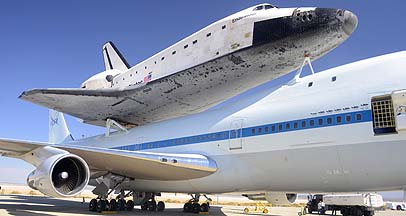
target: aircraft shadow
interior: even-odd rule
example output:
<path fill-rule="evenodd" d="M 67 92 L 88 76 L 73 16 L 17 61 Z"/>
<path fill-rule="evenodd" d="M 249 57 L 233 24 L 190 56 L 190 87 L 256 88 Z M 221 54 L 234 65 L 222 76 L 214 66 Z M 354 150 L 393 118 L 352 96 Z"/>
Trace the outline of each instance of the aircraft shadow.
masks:
<path fill-rule="evenodd" d="M 79 201 L 64 199 L 65 200 L 39 196 L 13 195 L 8 195 L 6 196 L 0 196 L 0 212 L 5 210 L 8 215 L 23 216 L 51 216 L 63 214 L 64 215 L 103 215 L 98 213 L 88 211 L 88 202 L 91 199 L 87 199 L 85 203 Z M 169 207 L 163 212 L 154 212 L 142 211 L 136 207 L 133 211 L 129 212 L 129 211 L 118 212 L 113 215 L 163 215 L 167 216 L 176 215 L 198 215 L 191 213 L 184 213 L 182 208 L 173 208 Z M 222 207 L 216 206 L 212 206 L 208 215 L 225 216 L 227 215 L 222 212 Z"/>

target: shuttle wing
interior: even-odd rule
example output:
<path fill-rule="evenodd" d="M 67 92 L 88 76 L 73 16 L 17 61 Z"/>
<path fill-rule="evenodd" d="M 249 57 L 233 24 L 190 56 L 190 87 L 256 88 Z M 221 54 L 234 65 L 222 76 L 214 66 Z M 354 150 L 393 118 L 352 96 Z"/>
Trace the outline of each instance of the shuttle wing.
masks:
<path fill-rule="evenodd" d="M 52 145 L 53 148 L 63 149 L 84 159 L 92 171 L 106 171 L 124 176 L 138 179 L 155 180 L 185 180 L 204 177 L 216 172 L 217 168 L 215 162 L 205 156 L 196 154 L 170 154 L 130 151 L 111 149 L 72 145 L 61 145 Z M 24 159 L 25 155 L 36 149 L 50 145 L 46 143 L 5 139 L 0 139 L 0 154 L 6 156 Z"/>
<path fill-rule="evenodd" d="M 68 114 L 83 120 L 83 122 L 104 127 L 108 118 L 112 119 L 129 128 L 149 123 L 182 116 L 192 114 L 203 111 L 214 105 L 209 98 L 199 97 L 190 97 L 187 99 L 186 95 L 194 94 L 186 89 L 182 90 L 181 82 L 170 77 L 163 78 L 151 81 L 146 84 L 140 84 L 129 87 L 123 90 L 117 89 L 106 89 L 94 90 L 78 88 L 42 89 L 36 89 L 27 91 L 22 93 L 19 98 L 54 110 Z M 213 97 L 210 93 L 206 97 Z M 219 91 L 218 95 L 224 94 Z M 224 98 L 228 97 L 227 94 Z"/>

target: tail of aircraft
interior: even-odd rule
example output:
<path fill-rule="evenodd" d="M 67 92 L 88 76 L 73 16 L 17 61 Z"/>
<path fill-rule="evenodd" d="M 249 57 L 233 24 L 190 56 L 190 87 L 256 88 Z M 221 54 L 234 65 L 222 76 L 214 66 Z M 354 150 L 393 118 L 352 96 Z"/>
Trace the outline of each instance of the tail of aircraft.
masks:
<path fill-rule="evenodd" d="M 56 144 L 65 143 L 71 141 L 73 141 L 73 138 L 68 128 L 64 117 L 62 113 L 50 109 L 49 114 L 49 143 Z"/>
<path fill-rule="evenodd" d="M 131 67 L 116 47 L 111 41 L 108 41 L 103 47 L 103 54 L 105 66 L 106 70 L 117 69 L 123 71 L 125 71 Z"/>

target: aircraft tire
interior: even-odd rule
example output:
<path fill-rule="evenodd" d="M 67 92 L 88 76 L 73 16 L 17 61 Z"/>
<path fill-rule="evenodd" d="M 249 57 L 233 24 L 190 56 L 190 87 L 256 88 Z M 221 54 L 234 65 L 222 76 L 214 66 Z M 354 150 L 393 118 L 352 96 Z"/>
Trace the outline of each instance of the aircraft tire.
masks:
<path fill-rule="evenodd" d="M 126 210 L 128 211 L 132 211 L 134 208 L 134 204 L 135 206 L 134 201 L 130 200 L 128 200 L 126 204 Z"/>
<path fill-rule="evenodd" d="M 89 211 L 94 212 L 98 211 L 97 210 L 97 200 L 96 199 L 92 199 L 89 203 Z"/>
<path fill-rule="evenodd" d="M 198 213 L 196 214 L 200 213 L 200 209 L 201 207 L 199 203 L 194 203 L 192 207 L 192 212 L 194 213 Z"/>
<path fill-rule="evenodd" d="M 141 210 L 146 211 L 148 210 L 148 201 L 141 204 Z"/>
<path fill-rule="evenodd" d="M 106 210 L 106 205 L 107 207 L 106 202 L 106 200 L 99 200 L 97 203 L 97 212 L 99 212 L 99 213 Z"/>
<path fill-rule="evenodd" d="M 157 205 L 157 211 L 160 212 L 164 211 L 165 209 L 165 203 L 163 201 L 159 201 Z"/>
<path fill-rule="evenodd" d="M 156 211 L 157 205 L 156 201 L 154 200 L 152 201 L 148 201 L 148 210 L 151 211 Z"/>
<path fill-rule="evenodd" d="M 207 203 L 203 203 L 200 207 L 200 211 L 202 212 L 206 212 L 205 213 L 209 211 L 209 205 Z"/>
<path fill-rule="evenodd" d="M 188 202 L 184 204 L 183 211 L 187 213 L 192 212 L 192 207 L 193 209 L 192 203 Z"/>
<path fill-rule="evenodd" d="M 124 199 L 119 199 L 118 202 L 118 208 L 116 208 L 120 211 L 124 211 L 126 208 L 126 203 Z"/>
<path fill-rule="evenodd" d="M 110 211 L 117 211 L 118 205 L 116 200 L 114 199 L 113 198 L 110 202 Z"/>

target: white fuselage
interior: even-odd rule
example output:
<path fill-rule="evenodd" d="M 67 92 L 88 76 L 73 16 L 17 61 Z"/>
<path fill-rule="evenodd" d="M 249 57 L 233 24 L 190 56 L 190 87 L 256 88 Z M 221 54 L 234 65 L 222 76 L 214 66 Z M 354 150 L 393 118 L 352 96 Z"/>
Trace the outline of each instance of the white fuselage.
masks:
<path fill-rule="evenodd" d="M 371 105 L 371 97 L 390 94 L 394 91 L 406 89 L 406 72 L 406 52 L 399 52 L 346 65 L 302 78 L 296 84 L 283 86 L 277 89 L 267 89 L 218 109 L 202 113 L 138 127 L 131 130 L 127 133 L 115 133 L 109 137 L 99 136 L 77 141 L 75 144 L 127 150 L 172 153 L 194 153 L 208 156 L 217 163 L 218 171 L 207 177 L 185 181 L 166 181 L 134 180 L 126 185 L 138 191 L 189 192 L 219 193 L 237 191 L 274 191 L 295 192 L 318 191 L 369 191 L 401 189 L 406 183 L 406 174 L 403 169 L 406 159 L 406 132 L 399 131 L 395 133 L 374 134 Z M 304 120 L 307 125 L 301 125 Z"/>

